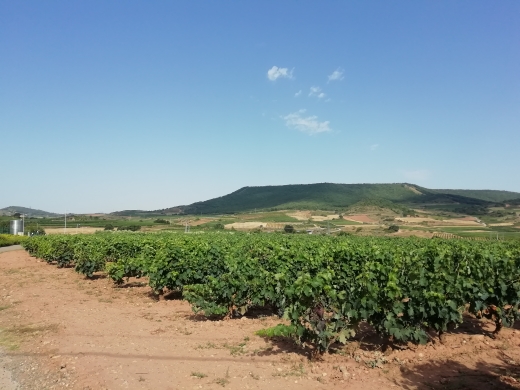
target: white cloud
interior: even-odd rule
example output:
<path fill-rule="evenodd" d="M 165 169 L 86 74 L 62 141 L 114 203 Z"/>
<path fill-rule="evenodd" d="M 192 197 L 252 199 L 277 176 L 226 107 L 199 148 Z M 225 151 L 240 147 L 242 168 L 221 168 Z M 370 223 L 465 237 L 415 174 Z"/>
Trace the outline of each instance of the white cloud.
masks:
<path fill-rule="evenodd" d="M 309 97 L 316 97 L 320 99 L 325 97 L 326 95 L 326 94 L 322 92 L 320 87 L 314 87 L 314 86 L 310 88 Z"/>
<path fill-rule="evenodd" d="M 311 135 L 331 131 L 329 125 L 329 121 L 319 122 L 317 116 L 309 116 L 305 117 L 303 114 L 305 114 L 306 110 L 302 109 L 283 117 L 286 123 L 286 126 Z"/>
<path fill-rule="evenodd" d="M 280 68 L 276 66 L 273 66 L 272 68 L 268 70 L 267 75 L 268 79 L 272 81 L 274 81 L 278 79 L 279 78 L 285 78 L 292 79 L 293 77 L 293 71 L 294 69 L 289 70 L 288 68 Z"/>
<path fill-rule="evenodd" d="M 296 93 L 295 94 L 295 95 L 293 96 L 298 97 L 302 94 L 302 90 L 300 90 Z"/>
<path fill-rule="evenodd" d="M 370 150 L 373 151 L 375 151 L 377 148 L 378 150 L 379 144 L 373 144 L 370 146 Z"/>
<path fill-rule="evenodd" d="M 430 171 L 422 169 L 418 170 L 406 171 L 403 172 L 404 177 L 408 180 L 415 181 L 415 180 L 419 181 L 423 181 L 428 179 L 430 175 Z"/>
<path fill-rule="evenodd" d="M 328 82 L 332 81 L 336 81 L 343 80 L 344 76 L 343 75 L 343 70 L 339 68 L 332 73 L 332 74 L 328 76 Z"/>

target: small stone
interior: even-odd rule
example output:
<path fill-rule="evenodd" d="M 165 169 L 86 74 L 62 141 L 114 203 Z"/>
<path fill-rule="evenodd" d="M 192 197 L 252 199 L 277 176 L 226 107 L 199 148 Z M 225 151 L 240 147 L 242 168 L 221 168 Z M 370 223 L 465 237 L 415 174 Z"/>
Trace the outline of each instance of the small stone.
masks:
<path fill-rule="evenodd" d="M 283 371 L 281 370 L 283 369 L 278 367 L 277 370 L 279 372 Z"/>
<path fill-rule="evenodd" d="M 423 358 L 424 356 L 424 354 L 422 353 L 420 353 L 418 354 L 419 358 Z"/>
<path fill-rule="evenodd" d="M 485 338 L 485 336 L 481 334 L 477 335 L 472 336 L 472 338 L 476 341 L 483 341 Z"/>
<path fill-rule="evenodd" d="M 323 377 L 327 376 L 327 373 L 325 372 L 323 373 L 322 374 Z"/>

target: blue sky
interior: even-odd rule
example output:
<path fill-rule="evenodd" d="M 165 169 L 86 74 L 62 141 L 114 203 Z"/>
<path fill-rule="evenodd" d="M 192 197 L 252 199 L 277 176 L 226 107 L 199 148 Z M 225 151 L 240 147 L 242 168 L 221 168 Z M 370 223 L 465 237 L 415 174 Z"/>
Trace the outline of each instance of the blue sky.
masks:
<path fill-rule="evenodd" d="M 221 196 L 245 186 L 325 182 L 348 183 L 409 182 L 431 188 L 498 189 L 520 191 L 520 2 L 516 1 L 218 1 L 0 1 L 0 144 L 2 152 L 0 206 L 18 205 L 58 212 L 108 212 L 125 209 L 159 209 Z"/>

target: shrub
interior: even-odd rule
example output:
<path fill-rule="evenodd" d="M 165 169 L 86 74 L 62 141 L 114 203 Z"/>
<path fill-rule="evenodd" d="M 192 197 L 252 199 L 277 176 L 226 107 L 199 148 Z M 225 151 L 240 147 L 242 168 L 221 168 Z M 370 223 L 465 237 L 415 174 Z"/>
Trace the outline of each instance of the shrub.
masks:
<path fill-rule="evenodd" d="M 164 219 L 159 219 L 161 218 L 157 219 L 154 222 L 154 223 L 159 224 L 170 224 L 170 222 Z"/>
<path fill-rule="evenodd" d="M 141 227 L 140 225 L 130 225 L 126 226 L 122 226 L 118 227 L 118 231 L 138 231 L 142 228 Z"/>
<path fill-rule="evenodd" d="M 389 232 L 394 233 L 399 231 L 399 226 L 395 225 L 391 225 L 388 229 Z"/>
<path fill-rule="evenodd" d="M 36 225 L 28 225 L 30 226 L 26 226 L 25 231 L 26 229 L 25 233 L 28 233 L 29 236 L 40 235 L 45 235 L 46 233 L 44 229 L 44 228 L 41 227 Z"/>
<path fill-rule="evenodd" d="M 284 229 L 285 233 L 294 233 L 295 231 L 294 227 L 291 225 L 285 225 Z"/>
<path fill-rule="evenodd" d="M 114 226 L 111 224 L 106 224 L 104 228 L 105 231 L 112 231 L 114 230 Z"/>

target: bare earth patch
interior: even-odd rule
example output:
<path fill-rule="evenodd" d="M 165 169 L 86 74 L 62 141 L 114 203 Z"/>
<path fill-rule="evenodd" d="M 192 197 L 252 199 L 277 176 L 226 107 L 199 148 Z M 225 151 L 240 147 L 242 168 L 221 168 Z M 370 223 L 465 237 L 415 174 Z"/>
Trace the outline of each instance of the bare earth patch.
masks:
<path fill-rule="evenodd" d="M 397 217 L 396 221 L 414 224 L 428 223 L 430 225 L 441 226 L 482 226 L 481 224 L 471 217 L 467 218 L 468 217 L 457 219 L 450 219 L 438 220 L 433 218 L 421 217 Z"/>
<path fill-rule="evenodd" d="M 455 332 L 448 334 L 443 345 L 436 338 L 434 343 L 381 354 L 381 346 L 371 339 L 370 333 L 360 333 L 357 339 L 335 353 L 325 355 L 322 360 L 311 361 L 305 351 L 286 340 L 266 340 L 255 335 L 255 331 L 278 324 L 280 320 L 275 317 L 260 317 L 221 321 L 209 321 L 194 315 L 187 303 L 181 300 L 155 300 L 143 280 L 132 280 L 125 286 L 117 288 L 100 274 L 96 280 L 86 280 L 69 268 L 59 269 L 30 256 L 23 251 L 0 253 L 0 361 L 19 383 L 21 389 L 222 389 L 326 389 L 331 388 L 360 390 L 415 389 L 518 389 L 520 350 L 517 331 L 505 328 L 497 340 L 488 337 L 492 324 L 469 319 Z"/>
<path fill-rule="evenodd" d="M 298 212 L 287 213 L 288 216 L 292 217 L 301 221 L 306 221 L 310 219 L 312 215 L 310 211 L 296 211 Z"/>
<path fill-rule="evenodd" d="M 360 214 L 356 215 L 348 215 L 344 216 L 344 219 L 349 220 L 356 222 L 371 223 L 375 223 L 376 221 L 365 214 Z"/>
<path fill-rule="evenodd" d="M 101 227 L 81 227 L 77 228 L 72 225 L 66 228 L 46 228 L 45 230 L 46 234 L 92 234 L 98 231 L 102 231 L 105 229 Z"/>
<path fill-rule="evenodd" d="M 409 237 L 413 237 L 431 238 L 435 235 L 433 233 L 426 231 L 420 230 L 402 229 L 401 229 L 397 232 L 392 234 L 392 236 Z"/>
<path fill-rule="evenodd" d="M 245 229 L 249 230 L 250 229 L 263 228 L 267 227 L 267 223 L 263 222 L 236 222 L 234 223 L 225 225 L 225 229 L 233 229 L 240 230 Z"/>

